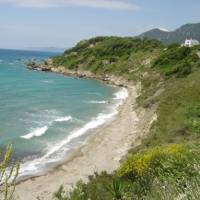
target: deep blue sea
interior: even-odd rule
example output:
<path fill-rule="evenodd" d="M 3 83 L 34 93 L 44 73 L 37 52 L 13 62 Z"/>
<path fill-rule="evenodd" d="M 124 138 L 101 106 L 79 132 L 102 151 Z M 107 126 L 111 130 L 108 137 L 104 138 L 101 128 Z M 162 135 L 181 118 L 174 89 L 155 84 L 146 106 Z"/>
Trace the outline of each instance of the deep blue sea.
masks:
<path fill-rule="evenodd" d="M 65 157 L 71 150 L 84 143 L 86 139 L 90 134 L 94 133 L 94 129 L 108 121 L 117 113 L 117 108 L 123 99 L 128 95 L 126 89 L 121 89 L 103 84 L 97 81 L 89 79 L 79 79 L 56 74 L 28 70 L 25 66 L 26 62 L 32 60 L 41 61 L 56 54 L 51 53 L 26 51 L 6 50 L 0 50 L 0 148 L 3 149 L 8 144 L 12 144 L 13 148 L 13 157 L 22 162 L 20 173 L 21 176 L 34 175 L 42 172 L 49 167 L 53 166 Z"/>

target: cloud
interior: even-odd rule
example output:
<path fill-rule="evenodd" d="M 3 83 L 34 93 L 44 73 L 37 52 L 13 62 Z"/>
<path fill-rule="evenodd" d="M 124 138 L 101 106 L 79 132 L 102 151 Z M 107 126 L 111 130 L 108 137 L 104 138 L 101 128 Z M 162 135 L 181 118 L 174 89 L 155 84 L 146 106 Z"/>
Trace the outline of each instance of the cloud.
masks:
<path fill-rule="evenodd" d="M 86 7 L 97 8 L 105 9 L 118 10 L 137 10 L 139 7 L 132 3 L 126 0 L 0 0 L 0 4 L 8 4 L 22 7 L 26 7 L 45 8 L 50 8 L 72 6 Z"/>

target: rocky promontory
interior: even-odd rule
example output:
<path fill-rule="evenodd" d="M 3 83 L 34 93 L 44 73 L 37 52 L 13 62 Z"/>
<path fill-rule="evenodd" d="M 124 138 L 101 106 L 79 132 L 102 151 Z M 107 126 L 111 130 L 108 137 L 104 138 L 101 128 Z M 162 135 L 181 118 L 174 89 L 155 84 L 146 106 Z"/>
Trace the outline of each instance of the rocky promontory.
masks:
<path fill-rule="evenodd" d="M 72 76 L 78 78 L 89 78 L 99 80 L 108 84 L 109 84 L 121 87 L 127 87 L 128 84 L 126 80 L 121 77 L 117 77 L 113 75 L 103 74 L 105 75 L 98 75 L 93 73 L 89 71 L 81 70 L 80 69 L 74 70 L 67 69 L 66 67 L 62 66 L 54 66 L 53 63 L 52 59 L 48 58 L 50 59 L 48 59 L 41 63 L 39 63 L 32 61 L 26 64 L 28 69 L 31 70 L 47 72 L 50 72 L 62 74 L 68 76 Z"/>

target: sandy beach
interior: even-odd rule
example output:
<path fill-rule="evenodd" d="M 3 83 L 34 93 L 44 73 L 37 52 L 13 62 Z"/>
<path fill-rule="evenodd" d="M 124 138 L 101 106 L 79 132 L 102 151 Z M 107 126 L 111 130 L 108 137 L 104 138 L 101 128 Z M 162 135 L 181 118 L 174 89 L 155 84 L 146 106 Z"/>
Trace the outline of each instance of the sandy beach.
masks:
<path fill-rule="evenodd" d="M 15 199 L 20 200 L 35 200 L 39 197 L 40 200 L 51 200 L 54 192 L 62 185 L 68 191 L 72 188 L 75 183 L 81 179 L 86 182 L 89 175 L 91 175 L 95 172 L 105 171 L 110 172 L 114 171 L 119 165 L 121 158 L 125 155 L 132 145 L 138 145 L 143 137 L 148 131 L 152 123 L 156 118 L 154 110 L 148 110 L 148 112 L 142 109 L 136 109 L 136 99 L 138 91 L 134 85 L 128 87 L 129 92 L 129 96 L 124 103 L 119 109 L 119 113 L 111 122 L 100 127 L 94 130 L 94 134 L 88 138 L 86 144 L 67 156 L 65 162 L 58 167 L 42 176 L 29 179 L 18 184 L 16 188 L 16 192 Z"/>

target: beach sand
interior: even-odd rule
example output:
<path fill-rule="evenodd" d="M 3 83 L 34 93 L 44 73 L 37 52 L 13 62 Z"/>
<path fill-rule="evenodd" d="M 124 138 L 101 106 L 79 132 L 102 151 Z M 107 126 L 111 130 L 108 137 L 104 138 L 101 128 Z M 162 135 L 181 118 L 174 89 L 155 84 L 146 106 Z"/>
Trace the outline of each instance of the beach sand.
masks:
<path fill-rule="evenodd" d="M 124 103 L 119 109 L 118 115 L 109 123 L 102 126 L 94 130 L 94 133 L 87 140 L 86 144 L 67 156 L 65 162 L 51 171 L 42 176 L 29 179 L 18 184 L 16 188 L 16 200 L 36 200 L 38 196 L 40 200 L 51 200 L 54 192 L 62 185 L 68 191 L 72 188 L 75 183 L 81 179 L 86 182 L 89 175 L 91 175 L 95 172 L 100 172 L 104 171 L 111 172 L 115 170 L 119 165 L 121 159 L 133 145 L 138 145 L 141 141 L 141 140 L 148 131 L 152 123 L 156 118 L 155 111 L 153 110 L 146 111 L 142 109 L 136 111 L 136 104 L 137 90 L 135 86 L 131 86 L 128 88 L 129 92 L 129 96 Z"/>

